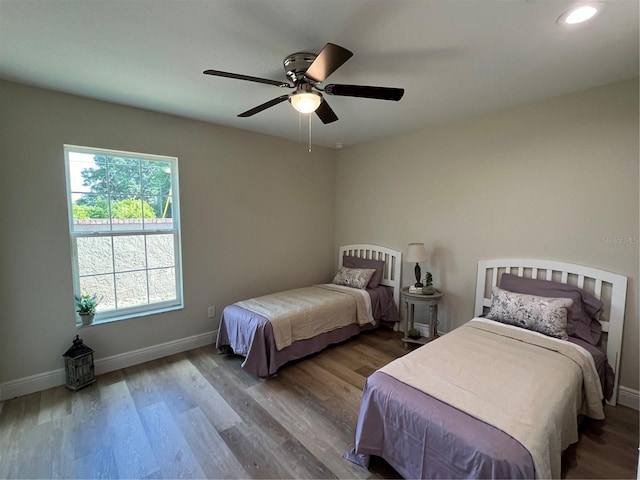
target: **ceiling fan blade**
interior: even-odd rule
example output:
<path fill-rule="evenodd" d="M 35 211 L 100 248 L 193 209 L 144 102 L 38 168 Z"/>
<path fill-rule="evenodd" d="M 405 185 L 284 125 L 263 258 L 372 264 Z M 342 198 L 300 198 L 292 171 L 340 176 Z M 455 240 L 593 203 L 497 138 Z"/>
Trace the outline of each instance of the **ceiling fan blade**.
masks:
<path fill-rule="evenodd" d="M 276 105 L 285 101 L 289 98 L 289 95 L 283 95 L 258 106 L 251 109 L 238 115 L 238 117 L 249 117 L 254 115 L 266 109 Z"/>
<path fill-rule="evenodd" d="M 284 88 L 293 88 L 293 86 L 287 82 L 273 80 L 250 76 L 226 72 L 214 70 L 206 70 L 202 73 L 209 75 L 217 76 L 254 82 L 272 85 Z"/>
<path fill-rule="evenodd" d="M 318 82 L 322 82 L 350 58 L 354 55 L 352 52 L 340 46 L 331 43 L 327 43 L 306 71 L 305 76 Z"/>
<path fill-rule="evenodd" d="M 377 99 L 398 101 L 403 97 L 404 89 L 398 88 L 367 86 L 339 84 L 329 84 L 324 87 L 324 92 L 331 95 L 356 97 Z"/>
<path fill-rule="evenodd" d="M 332 123 L 338 120 L 337 116 L 330 106 L 328 104 L 324 98 L 320 105 L 315 112 L 316 114 L 324 124 Z"/>

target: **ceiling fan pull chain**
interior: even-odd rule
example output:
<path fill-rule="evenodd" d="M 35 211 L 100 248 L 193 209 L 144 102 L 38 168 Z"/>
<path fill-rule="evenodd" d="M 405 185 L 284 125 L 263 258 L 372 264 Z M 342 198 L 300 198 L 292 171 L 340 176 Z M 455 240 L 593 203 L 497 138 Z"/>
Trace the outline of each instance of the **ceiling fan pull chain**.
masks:
<path fill-rule="evenodd" d="M 299 145 L 302 145 L 301 134 L 301 127 L 302 115 L 299 111 L 298 114 L 298 121 L 298 141 Z"/>
<path fill-rule="evenodd" d="M 312 117 L 311 113 L 308 114 L 309 122 L 309 143 L 308 152 L 311 153 L 312 151 Z"/>

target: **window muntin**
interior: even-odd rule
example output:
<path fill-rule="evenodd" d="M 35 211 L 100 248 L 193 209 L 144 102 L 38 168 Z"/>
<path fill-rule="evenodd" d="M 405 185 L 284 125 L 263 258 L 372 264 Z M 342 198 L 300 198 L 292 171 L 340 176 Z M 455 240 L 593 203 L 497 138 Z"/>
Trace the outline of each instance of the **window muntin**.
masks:
<path fill-rule="evenodd" d="M 73 256 L 74 295 L 97 293 L 100 300 L 97 310 L 96 321 L 116 319 L 151 313 L 182 306 L 181 256 L 179 220 L 178 165 L 177 158 L 127 152 L 123 152 L 65 145 L 70 232 Z"/>

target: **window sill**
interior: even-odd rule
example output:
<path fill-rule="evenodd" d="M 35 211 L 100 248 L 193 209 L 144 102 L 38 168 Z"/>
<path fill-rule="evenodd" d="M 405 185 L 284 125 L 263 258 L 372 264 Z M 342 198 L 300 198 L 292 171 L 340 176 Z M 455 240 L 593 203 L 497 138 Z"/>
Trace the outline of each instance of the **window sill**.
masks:
<path fill-rule="evenodd" d="M 182 305 L 177 305 L 171 307 L 161 308 L 144 312 L 140 312 L 119 316 L 110 317 L 105 319 L 96 318 L 91 324 L 85 325 L 80 321 L 76 320 L 76 328 L 85 328 L 126 320 L 152 315 L 174 311 L 183 309 L 185 307 Z"/>

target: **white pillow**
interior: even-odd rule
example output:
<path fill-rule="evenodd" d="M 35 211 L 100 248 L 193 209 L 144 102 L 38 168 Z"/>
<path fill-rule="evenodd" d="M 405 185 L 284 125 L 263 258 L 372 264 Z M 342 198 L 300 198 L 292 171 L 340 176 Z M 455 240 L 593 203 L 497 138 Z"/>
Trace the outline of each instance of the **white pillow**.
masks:
<path fill-rule="evenodd" d="M 515 293 L 494 286 L 492 290 L 492 303 L 486 318 L 538 332 L 551 337 L 567 340 L 568 336 L 566 331 L 567 323 L 567 309 L 572 306 L 573 300 L 569 298 L 555 298 Z"/>
<path fill-rule="evenodd" d="M 340 267 L 332 282 L 333 284 L 342 285 L 354 288 L 365 289 L 376 269 L 358 269 L 354 268 Z"/>

